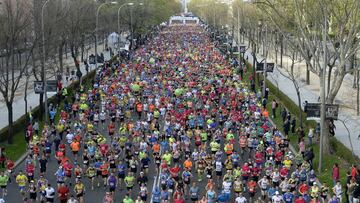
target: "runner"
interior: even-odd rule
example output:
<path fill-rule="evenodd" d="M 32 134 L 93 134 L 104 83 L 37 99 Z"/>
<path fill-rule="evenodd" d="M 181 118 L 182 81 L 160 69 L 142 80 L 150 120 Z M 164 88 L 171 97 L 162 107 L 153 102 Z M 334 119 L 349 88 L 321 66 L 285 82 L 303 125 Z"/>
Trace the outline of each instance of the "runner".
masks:
<path fill-rule="evenodd" d="M 9 176 L 3 172 L 0 172 L 0 186 L 2 190 L 2 198 L 4 198 L 7 194 L 7 187 L 9 179 Z"/>
<path fill-rule="evenodd" d="M 79 202 L 80 203 L 84 203 L 84 197 L 85 189 L 85 185 L 78 179 L 77 178 L 76 183 L 74 186 L 74 191 Z"/>

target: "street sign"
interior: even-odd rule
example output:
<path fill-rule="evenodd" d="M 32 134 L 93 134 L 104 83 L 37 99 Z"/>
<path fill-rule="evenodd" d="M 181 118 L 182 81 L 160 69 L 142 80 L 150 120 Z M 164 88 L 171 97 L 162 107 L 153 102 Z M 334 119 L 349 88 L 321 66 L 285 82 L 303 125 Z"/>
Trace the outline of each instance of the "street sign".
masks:
<path fill-rule="evenodd" d="M 263 72 L 264 70 L 264 68 L 265 64 L 263 63 L 257 63 L 256 66 L 256 72 Z M 267 63 L 266 66 L 267 64 L 266 68 L 266 72 L 272 72 L 274 71 L 274 67 L 275 67 L 274 63 Z"/>
<path fill-rule="evenodd" d="M 240 46 L 240 53 L 245 53 L 246 51 L 246 47 L 244 46 Z"/>
<path fill-rule="evenodd" d="M 57 81 L 55 80 L 47 80 L 47 92 L 57 92 Z"/>
<path fill-rule="evenodd" d="M 35 94 L 40 94 L 44 93 L 44 85 L 43 81 L 34 81 L 34 90 Z M 47 81 L 47 92 L 57 92 L 57 81 L 55 80 L 51 80 Z"/>
<path fill-rule="evenodd" d="M 44 93 L 44 85 L 42 81 L 34 81 L 34 90 L 35 94 L 39 94 Z"/>
<path fill-rule="evenodd" d="M 319 103 L 308 103 L 306 107 L 307 109 L 307 118 L 320 118 L 321 106 L 321 104 Z M 332 119 L 336 120 L 338 119 L 339 105 L 335 104 L 326 104 L 326 119 Z"/>
<path fill-rule="evenodd" d="M 89 64 L 96 64 L 95 61 L 95 54 L 94 56 L 93 54 L 89 56 Z"/>
<path fill-rule="evenodd" d="M 267 63 L 266 72 L 273 72 L 274 70 L 275 64 L 273 63 Z"/>

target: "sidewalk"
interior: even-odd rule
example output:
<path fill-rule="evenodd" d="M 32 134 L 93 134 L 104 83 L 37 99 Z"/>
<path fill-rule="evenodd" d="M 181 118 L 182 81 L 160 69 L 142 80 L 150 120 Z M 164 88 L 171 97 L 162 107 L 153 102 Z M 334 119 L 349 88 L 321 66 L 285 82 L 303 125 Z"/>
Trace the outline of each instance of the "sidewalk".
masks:
<path fill-rule="evenodd" d="M 339 120 L 335 121 L 336 131 L 335 137 L 339 141 L 344 144 L 347 148 L 351 150 L 350 139 L 352 143 L 354 154 L 360 158 L 360 140 L 357 139 L 360 131 L 360 116 L 356 116 L 356 91 L 352 87 L 353 76 L 348 74 L 345 78 L 337 96 L 336 95 L 335 103 L 340 104 Z M 306 100 L 310 103 L 317 103 L 320 92 L 319 78 L 313 73 L 310 74 L 310 85 L 306 85 L 305 81 L 306 73 L 306 66 L 304 62 L 297 62 L 294 69 L 294 72 L 300 85 L 300 91 L 302 102 Z M 290 80 L 281 74 L 287 75 L 287 70 L 275 68 L 273 73 L 268 73 L 267 79 L 273 83 L 276 86 L 296 104 L 298 103 L 297 99 L 296 90 L 291 80 Z M 289 68 L 291 61 L 290 57 L 284 56 L 283 59 L 283 64 L 284 68 Z M 245 54 L 245 58 L 248 57 L 248 60 L 252 65 L 253 59 L 250 48 Z M 274 62 L 273 53 L 270 53 L 268 60 Z M 350 133 L 350 136 L 349 134 L 344 124 L 346 125 Z M 258 59 L 263 57 L 257 55 Z M 245 42 L 248 46 L 246 39 Z"/>
<path fill-rule="evenodd" d="M 18 91 L 16 91 L 15 97 L 13 105 L 13 118 L 15 122 L 19 118 L 25 114 L 25 103 L 24 98 L 25 82 L 25 78 L 20 82 Z M 27 106 L 29 111 L 30 105 L 34 109 L 39 103 L 39 95 L 34 93 L 33 86 L 33 82 L 36 80 L 32 77 L 29 78 L 27 97 Z M 7 114 L 8 114 L 7 108 L 3 99 L 1 95 L 0 110 L 3 116 L 0 117 L 0 130 L 8 125 L 8 118 Z M 67 56 L 67 60 L 64 56 L 64 67 L 69 66 L 70 71 L 75 69 L 74 62 L 71 56 Z M 54 80 L 56 79 L 53 72 L 47 71 L 47 80 Z M 110 60 L 110 52 L 103 51 L 105 60 Z M 86 73 L 85 67 L 83 63 L 80 64 L 80 69 L 84 76 Z M 65 76 L 63 76 L 63 85 L 64 87 L 68 86 L 71 82 L 66 82 Z M 98 45 L 99 55 L 103 49 L 103 45 Z M 95 52 L 94 46 L 92 46 L 90 50 L 88 55 Z M 57 93 L 47 93 L 48 97 L 49 98 Z M 89 70 L 95 69 L 95 65 L 90 65 Z"/>

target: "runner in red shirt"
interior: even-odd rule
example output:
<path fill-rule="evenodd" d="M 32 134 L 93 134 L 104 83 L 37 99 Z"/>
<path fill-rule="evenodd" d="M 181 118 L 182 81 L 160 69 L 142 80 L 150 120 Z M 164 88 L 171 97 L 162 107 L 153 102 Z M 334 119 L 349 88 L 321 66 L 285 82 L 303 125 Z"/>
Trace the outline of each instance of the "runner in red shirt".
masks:
<path fill-rule="evenodd" d="M 61 184 L 57 191 L 58 192 L 58 196 L 60 201 L 60 203 L 66 203 L 68 199 L 68 196 L 70 192 L 69 188 L 63 183 L 61 183 Z"/>

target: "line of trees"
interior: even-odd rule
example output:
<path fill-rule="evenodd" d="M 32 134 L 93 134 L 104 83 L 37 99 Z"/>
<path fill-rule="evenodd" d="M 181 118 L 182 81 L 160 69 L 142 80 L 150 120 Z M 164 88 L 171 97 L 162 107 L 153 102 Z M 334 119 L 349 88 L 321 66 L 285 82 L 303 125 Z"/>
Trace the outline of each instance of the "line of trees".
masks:
<path fill-rule="evenodd" d="M 324 79 L 325 86 L 320 85 L 319 89 L 324 89 L 325 93 L 325 98 L 323 98 L 327 104 L 333 104 L 342 84 L 346 74 L 354 74 L 354 88 L 359 89 L 359 68 L 356 64 L 356 55 L 359 48 L 360 20 L 360 1 L 356 0 L 283 0 L 255 0 L 249 1 L 235 0 L 232 5 L 232 13 L 227 14 L 229 18 L 228 23 L 234 24 L 236 29 L 239 29 L 242 36 L 239 38 L 246 38 L 252 50 L 253 55 L 259 54 L 266 55 L 263 53 L 264 47 L 270 49 L 273 53 L 276 63 L 283 67 L 283 57 L 286 56 L 290 58 L 292 62 L 290 68 L 285 70 L 287 77 L 294 83 L 299 99 L 299 107 L 301 107 L 301 100 L 300 96 L 301 86 L 299 79 L 298 71 L 294 71 L 298 66 L 295 65 L 301 61 L 306 64 L 306 69 L 305 84 L 310 85 L 310 73 L 315 74 L 321 82 Z M 214 23 L 210 17 L 213 11 L 210 9 L 200 8 L 193 4 L 191 11 L 205 19 L 210 24 Z M 324 153 L 330 153 L 331 149 L 328 132 L 329 123 L 325 122 L 323 129 L 325 133 L 322 145 Z M 205 4 L 214 0 L 194 0 Z M 358 92 L 357 107 L 359 112 L 360 95 Z M 268 43 L 264 46 L 265 36 Z M 321 77 L 324 72 L 327 77 Z M 323 53 L 327 53 L 325 58 Z M 236 15 L 240 15 L 238 19 Z"/>
<path fill-rule="evenodd" d="M 17 0 L 3 0 L 0 6 L 0 91 L 8 110 L 8 122 L 9 126 L 8 143 L 13 143 L 13 104 L 17 91 L 25 91 L 22 89 L 25 84 L 25 89 L 31 84 L 32 80 L 39 81 L 43 81 L 45 77 L 53 76 L 59 74 L 70 74 L 69 66 L 64 66 L 64 58 L 71 57 L 77 70 L 80 70 L 80 64 L 85 58 L 86 47 L 95 42 L 95 13 L 98 6 L 106 1 L 82 0 L 71 1 L 67 0 L 50 0 L 44 9 L 44 30 L 45 44 L 42 43 L 41 16 L 41 10 L 46 0 L 19 1 Z M 165 21 L 172 15 L 180 11 L 180 4 L 175 0 L 145 0 L 141 1 L 145 6 L 134 6 L 132 24 L 135 38 L 140 39 L 146 36 L 153 26 Z M 117 5 L 112 5 L 103 9 L 99 18 L 98 36 L 106 36 L 111 32 L 118 32 L 117 21 L 117 11 L 118 7 L 127 1 L 119 0 Z M 121 17 L 121 30 L 130 30 L 130 20 L 129 9 L 123 9 Z M 44 105 L 43 100 L 44 95 L 39 94 L 39 104 L 42 113 Z M 43 53 L 42 49 L 45 45 L 47 63 L 43 64 Z M 135 5 L 139 3 L 139 0 L 134 0 Z M 98 37 L 103 40 L 106 37 Z M 27 105 L 24 112 L 27 113 Z M 25 97 L 25 103 L 27 103 L 27 98 Z"/>

